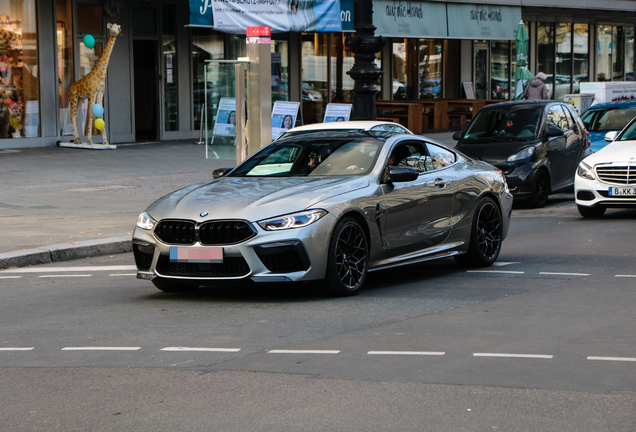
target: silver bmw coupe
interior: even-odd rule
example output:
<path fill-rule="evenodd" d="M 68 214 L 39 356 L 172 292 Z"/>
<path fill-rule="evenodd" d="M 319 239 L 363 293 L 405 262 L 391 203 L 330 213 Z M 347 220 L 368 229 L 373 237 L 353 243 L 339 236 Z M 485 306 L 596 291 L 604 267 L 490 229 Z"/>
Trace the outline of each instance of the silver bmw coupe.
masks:
<path fill-rule="evenodd" d="M 314 281 L 333 295 L 344 296 L 356 294 L 364 285 L 368 272 L 429 260 L 453 256 L 460 265 L 478 267 L 491 265 L 497 258 L 509 227 L 512 199 L 502 172 L 488 164 L 467 157 L 421 136 L 370 131 L 342 132 L 326 130 L 279 140 L 260 150 L 234 169 L 216 170 L 212 180 L 176 191 L 158 200 L 140 214 L 133 235 L 133 248 L 138 278 L 151 280 L 158 289 L 169 292 L 184 292 L 230 280 L 250 280 L 254 282 L 297 282 Z"/>

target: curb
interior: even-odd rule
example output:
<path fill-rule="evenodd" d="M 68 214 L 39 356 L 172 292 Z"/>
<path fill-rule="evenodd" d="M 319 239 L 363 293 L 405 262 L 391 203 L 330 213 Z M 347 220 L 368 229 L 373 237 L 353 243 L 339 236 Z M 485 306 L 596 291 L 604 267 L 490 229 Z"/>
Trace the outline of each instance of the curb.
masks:
<path fill-rule="evenodd" d="M 40 247 L 33 249 L 26 249 L 5 253 L 0 253 L 0 269 L 5 269 L 13 267 L 19 267 L 65 261 L 110 254 L 132 252 L 132 239 L 128 236 L 117 237 L 95 240 L 82 241 L 75 244 L 60 244 Z"/>

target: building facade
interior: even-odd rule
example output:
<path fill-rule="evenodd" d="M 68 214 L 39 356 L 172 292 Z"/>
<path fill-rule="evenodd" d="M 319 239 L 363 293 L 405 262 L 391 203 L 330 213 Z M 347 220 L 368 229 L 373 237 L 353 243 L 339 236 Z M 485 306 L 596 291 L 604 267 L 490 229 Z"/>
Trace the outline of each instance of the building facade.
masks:
<path fill-rule="evenodd" d="M 108 40 L 107 23 L 118 23 L 124 35 L 117 37 L 109 62 L 104 99 L 106 130 L 111 143 L 172 140 L 198 140 L 201 128 L 210 128 L 201 118 L 205 95 L 228 86 L 226 77 L 207 67 L 209 60 L 232 60 L 246 55 L 245 36 L 190 25 L 190 7 L 197 0 L 0 0 L 0 149 L 48 146 L 72 139 L 69 102 L 69 85 L 92 70 Z M 594 3 L 581 0 L 565 0 L 556 5 L 545 0 L 487 1 L 476 3 L 449 1 L 408 2 L 409 11 L 400 1 L 374 0 L 374 21 L 379 33 L 387 36 L 387 43 L 377 55 L 377 63 L 385 73 L 378 83 L 378 99 L 464 98 L 468 82 L 478 99 L 513 99 L 516 61 L 515 27 L 523 20 L 530 38 L 529 71 L 546 73 L 550 98 L 559 99 L 570 93 L 578 93 L 581 81 L 634 81 L 634 38 L 636 18 L 636 0 L 609 0 Z M 301 121 L 306 124 L 322 121 L 327 102 L 351 103 L 353 82 L 346 73 L 355 61 L 345 42 L 348 32 L 332 33 L 286 32 L 272 35 L 272 52 L 280 70 L 280 79 L 272 82 L 272 100 L 301 101 Z M 341 14 L 342 20 L 354 21 L 357 2 L 351 12 Z M 84 42 L 87 35 L 94 37 L 95 45 L 89 49 Z M 403 18 L 423 20 L 421 24 L 399 22 Z M 95 129 L 92 136 L 100 143 L 101 137 Z"/>

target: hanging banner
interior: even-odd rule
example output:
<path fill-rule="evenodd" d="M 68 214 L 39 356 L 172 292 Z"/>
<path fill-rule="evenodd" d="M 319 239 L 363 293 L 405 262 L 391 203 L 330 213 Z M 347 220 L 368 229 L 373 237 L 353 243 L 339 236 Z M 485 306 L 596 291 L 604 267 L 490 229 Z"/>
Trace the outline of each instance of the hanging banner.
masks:
<path fill-rule="evenodd" d="M 342 32 L 342 25 L 340 0 L 189 0 L 190 12 L 190 26 L 212 27 L 218 31 L 235 34 L 245 34 L 247 26 L 270 26 L 272 33 L 287 32 Z"/>
<path fill-rule="evenodd" d="M 387 37 L 417 37 L 446 38 L 447 34 L 446 7 L 446 3 L 391 0 L 374 0 L 374 24 L 377 28 L 375 34 Z"/>
<path fill-rule="evenodd" d="M 521 20 L 521 7 L 491 5 L 463 4 L 448 3 L 447 7 L 448 21 L 448 37 L 462 39 L 505 40 L 515 40 L 515 36 L 518 24 Z"/>

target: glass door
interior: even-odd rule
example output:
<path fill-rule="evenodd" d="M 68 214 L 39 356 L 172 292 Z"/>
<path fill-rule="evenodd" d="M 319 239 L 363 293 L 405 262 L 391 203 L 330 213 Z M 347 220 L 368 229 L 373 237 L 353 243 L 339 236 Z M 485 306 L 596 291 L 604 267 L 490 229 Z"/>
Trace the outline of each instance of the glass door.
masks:
<path fill-rule="evenodd" d="M 489 95 L 490 93 L 490 74 L 489 45 L 485 42 L 474 42 L 474 75 L 473 79 L 476 99 L 490 99 Z"/>

